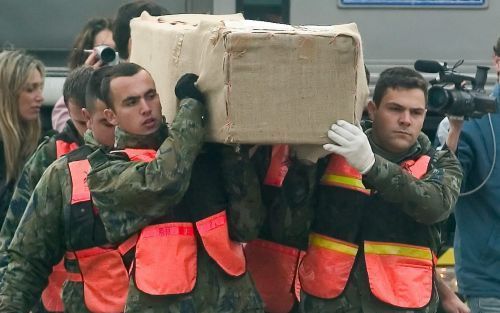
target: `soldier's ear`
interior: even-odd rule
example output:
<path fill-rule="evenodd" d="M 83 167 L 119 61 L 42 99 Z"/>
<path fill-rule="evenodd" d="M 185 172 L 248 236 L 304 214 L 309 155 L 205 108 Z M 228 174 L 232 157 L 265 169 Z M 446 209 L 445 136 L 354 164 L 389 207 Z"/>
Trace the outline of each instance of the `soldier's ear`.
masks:
<path fill-rule="evenodd" d="M 91 115 L 89 111 L 85 108 L 82 108 L 82 113 L 86 122 L 87 129 L 90 129 L 91 127 Z"/>
<path fill-rule="evenodd" d="M 108 108 L 104 110 L 104 115 L 106 119 L 111 125 L 116 126 L 118 125 L 118 120 L 116 115 L 114 111 Z"/>
<path fill-rule="evenodd" d="M 374 121 L 374 116 L 377 109 L 377 107 L 375 103 L 371 100 L 368 102 L 367 109 L 369 116 L 370 120 Z"/>

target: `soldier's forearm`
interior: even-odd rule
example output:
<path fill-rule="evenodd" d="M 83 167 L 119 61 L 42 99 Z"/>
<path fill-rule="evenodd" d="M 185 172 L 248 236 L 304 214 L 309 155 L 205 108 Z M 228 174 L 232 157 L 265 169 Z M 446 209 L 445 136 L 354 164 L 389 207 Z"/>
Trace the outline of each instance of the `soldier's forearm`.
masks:
<path fill-rule="evenodd" d="M 367 183 L 367 188 L 374 188 L 386 200 L 391 202 L 400 204 L 400 208 L 418 222 L 426 224 L 432 224 L 447 218 L 458 196 L 461 178 L 460 167 L 457 158 L 444 158 L 430 168 L 434 168 L 421 179 L 417 179 L 402 169 L 399 165 L 386 160 L 379 156 L 376 156 L 375 165 L 365 177 L 363 181 Z"/>

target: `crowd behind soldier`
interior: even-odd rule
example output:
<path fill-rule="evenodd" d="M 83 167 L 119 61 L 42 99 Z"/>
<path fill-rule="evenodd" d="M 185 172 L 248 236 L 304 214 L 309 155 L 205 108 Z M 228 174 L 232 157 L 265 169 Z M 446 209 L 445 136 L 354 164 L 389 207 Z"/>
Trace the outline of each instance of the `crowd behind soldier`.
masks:
<path fill-rule="evenodd" d="M 62 296 L 66 312 L 263 312 L 357 312 L 436 312 L 439 296 L 447 312 L 468 312 L 467 307 L 435 276 L 434 268 L 440 238 L 436 224 L 448 217 L 458 197 L 462 174 L 455 152 L 461 125 L 454 123 L 445 148 L 436 152 L 421 131 L 426 110 L 427 84 L 420 74 L 406 68 L 391 68 L 381 74 L 368 109 L 371 122 L 363 122 L 362 127 L 343 121 L 336 121 L 328 132 L 331 143 L 323 147 L 330 155 L 313 164 L 301 160 L 298 149 L 284 145 L 250 147 L 204 143 L 204 124 L 208 117 L 203 96 L 196 87 L 196 74 L 187 74 L 179 80 L 174 91 L 179 101 L 179 111 L 169 128 L 162 122 L 161 109 L 154 82 L 148 72 L 136 64 L 124 64 L 96 69 L 87 83 L 84 72 L 91 73 L 91 68 L 78 69 L 67 78 L 68 89 L 72 81 L 75 95 L 64 97 L 72 119 L 63 133 L 44 141 L 25 168 L 17 186 L 7 219 L 0 233 L 0 260 L 3 279 L 0 283 L 0 312 L 28 312 L 41 297 L 44 308 L 54 312 L 62 311 L 61 306 L 50 309 L 48 300 L 57 298 L 59 291 L 48 288 L 42 293 L 55 266 L 64 258 L 67 276 Z M 86 84 L 84 106 L 76 90 Z M 130 31 L 128 27 L 127 50 L 126 57 L 130 50 Z M 105 262 L 114 270 L 105 269 Z M 392 273 L 390 279 L 382 273 Z"/>
<path fill-rule="evenodd" d="M 83 65 L 93 66 L 95 68 L 102 66 L 102 62 L 97 58 L 96 53 L 93 48 L 101 45 L 105 45 L 114 48 L 115 44 L 112 37 L 112 20 L 107 18 L 93 18 L 88 21 L 77 36 L 70 52 L 68 59 L 68 68 L 70 71 Z M 59 132 L 63 132 L 67 121 L 71 118 L 65 101 L 62 96 L 54 105 L 51 115 L 53 129 Z M 89 55 L 84 50 L 93 50 Z"/>

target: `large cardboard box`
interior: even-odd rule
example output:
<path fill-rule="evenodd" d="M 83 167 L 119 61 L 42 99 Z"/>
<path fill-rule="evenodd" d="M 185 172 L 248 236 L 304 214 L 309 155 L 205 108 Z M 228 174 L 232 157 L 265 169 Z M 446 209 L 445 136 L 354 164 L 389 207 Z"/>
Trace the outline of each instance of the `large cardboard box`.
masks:
<path fill-rule="evenodd" d="M 239 14 L 222 16 L 204 15 L 176 15 L 152 17 L 144 13 L 141 17 L 131 20 L 132 51 L 130 60 L 146 68 L 155 79 L 167 120 L 171 121 L 175 115 L 177 103 L 173 90 L 178 79 L 183 73 L 192 72 L 199 75 L 198 86 L 206 95 L 209 111 L 208 140 L 217 142 L 273 144 L 278 143 L 303 144 L 319 144 L 327 142 L 326 132 L 331 124 L 339 118 L 354 122 L 361 117 L 362 110 L 369 92 L 366 81 L 363 62 L 361 39 L 355 24 L 328 26 L 294 26 L 246 20 Z"/>

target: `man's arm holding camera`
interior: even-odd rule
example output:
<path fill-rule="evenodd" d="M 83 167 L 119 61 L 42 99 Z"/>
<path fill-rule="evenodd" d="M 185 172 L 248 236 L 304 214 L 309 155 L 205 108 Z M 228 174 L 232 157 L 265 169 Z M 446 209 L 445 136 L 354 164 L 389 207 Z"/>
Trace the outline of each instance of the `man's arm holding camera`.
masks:
<path fill-rule="evenodd" d="M 446 147 L 452 152 L 456 154 L 459 139 L 461 131 L 463 126 L 464 121 L 463 117 L 448 116 L 449 122 L 449 126 L 450 126 L 447 139 L 446 140 Z"/>

